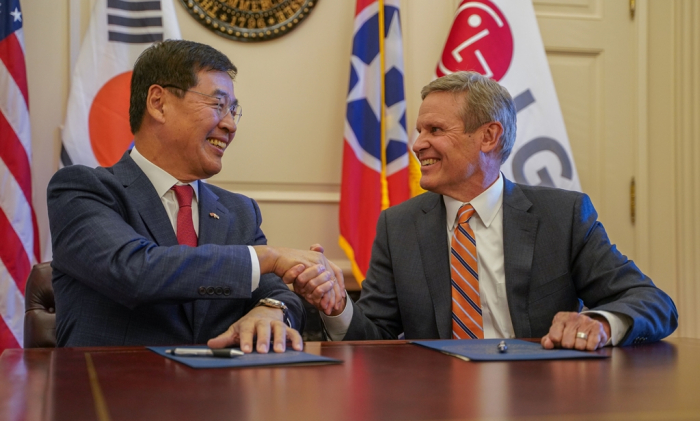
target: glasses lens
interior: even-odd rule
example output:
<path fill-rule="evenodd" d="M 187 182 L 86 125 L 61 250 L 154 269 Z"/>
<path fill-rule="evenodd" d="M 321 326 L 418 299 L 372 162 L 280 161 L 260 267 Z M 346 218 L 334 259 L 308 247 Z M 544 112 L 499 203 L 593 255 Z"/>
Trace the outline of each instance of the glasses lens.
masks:
<path fill-rule="evenodd" d="M 236 104 L 235 106 L 231 108 L 231 112 L 235 122 L 236 122 L 237 125 L 242 115 L 242 108 L 240 104 Z"/>

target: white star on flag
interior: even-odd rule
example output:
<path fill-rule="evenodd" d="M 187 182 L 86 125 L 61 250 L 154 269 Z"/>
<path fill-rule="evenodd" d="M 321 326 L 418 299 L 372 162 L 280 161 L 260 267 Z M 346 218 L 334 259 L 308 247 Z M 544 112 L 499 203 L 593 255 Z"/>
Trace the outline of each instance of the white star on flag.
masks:
<path fill-rule="evenodd" d="M 368 66 L 358 57 L 353 55 L 351 58 L 352 65 L 357 75 L 358 79 L 355 85 L 347 97 L 347 102 L 349 102 L 366 98 L 378 122 L 380 118 L 380 102 L 381 98 L 380 91 L 380 84 L 377 75 L 380 75 L 380 67 L 381 63 L 379 54 L 377 54 Z"/>
<path fill-rule="evenodd" d="M 14 21 L 22 21 L 21 13 L 17 7 L 16 7 L 14 11 L 9 14 L 14 17 Z"/>

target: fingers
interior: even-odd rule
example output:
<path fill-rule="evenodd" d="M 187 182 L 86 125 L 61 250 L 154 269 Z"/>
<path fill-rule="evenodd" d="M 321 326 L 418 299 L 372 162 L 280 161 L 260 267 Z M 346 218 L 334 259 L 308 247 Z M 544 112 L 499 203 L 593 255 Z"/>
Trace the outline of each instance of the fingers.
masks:
<path fill-rule="evenodd" d="M 299 264 L 294 266 L 288 270 L 283 274 L 282 278 L 285 284 L 290 284 L 294 282 L 300 274 L 302 274 L 307 267 L 303 264 Z"/>
<path fill-rule="evenodd" d="M 214 349 L 219 348 L 223 348 L 231 346 L 237 344 L 239 339 L 236 322 L 230 326 L 228 330 L 216 337 L 211 339 L 207 342 L 207 346 Z"/>
<path fill-rule="evenodd" d="M 241 351 L 245 353 L 251 353 L 253 349 L 253 342 L 255 331 L 255 321 L 247 319 L 245 317 L 237 322 L 239 324 L 240 346 Z"/>
<path fill-rule="evenodd" d="M 255 330 L 257 334 L 257 344 L 256 351 L 259 353 L 267 353 L 270 342 L 271 336 L 271 324 L 280 323 L 279 321 L 257 320 L 255 324 Z M 284 352 L 283 348 L 280 352 Z"/>
<path fill-rule="evenodd" d="M 303 351 L 303 342 L 301 334 L 296 330 L 292 328 L 285 325 L 285 327 L 287 334 L 287 340 L 291 342 L 293 349 L 297 351 Z"/>
<path fill-rule="evenodd" d="M 310 248 L 311 251 L 315 251 L 320 253 L 324 253 L 324 249 L 322 245 L 315 243 L 317 244 L 313 244 Z"/>
<path fill-rule="evenodd" d="M 607 331 L 603 322 L 594 319 L 586 315 L 573 312 L 558 312 L 554 318 L 548 334 L 543 337 L 541 341 L 542 346 L 546 349 L 561 348 L 592 351 L 605 345 L 608 339 Z"/>
<path fill-rule="evenodd" d="M 269 325 L 273 334 L 273 348 L 274 352 L 285 352 L 287 343 L 291 341 L 293 350 L 301 351 L 303 348 L 303 341 L 299 332 L 282 322 L 276 321 Z"/>

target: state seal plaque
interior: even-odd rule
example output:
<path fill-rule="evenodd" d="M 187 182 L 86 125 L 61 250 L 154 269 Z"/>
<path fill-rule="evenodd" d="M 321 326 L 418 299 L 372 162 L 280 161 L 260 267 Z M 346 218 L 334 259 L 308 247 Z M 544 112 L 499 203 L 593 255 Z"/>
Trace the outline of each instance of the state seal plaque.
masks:
<path fill-rule="evenodd" d="M 253 42 L 269 40 L 285 35 L 298 26 L 309 14 L 319 0 L 179 0 L 198 22 L 219 35 L 233 40 L 245 42 Z"/>

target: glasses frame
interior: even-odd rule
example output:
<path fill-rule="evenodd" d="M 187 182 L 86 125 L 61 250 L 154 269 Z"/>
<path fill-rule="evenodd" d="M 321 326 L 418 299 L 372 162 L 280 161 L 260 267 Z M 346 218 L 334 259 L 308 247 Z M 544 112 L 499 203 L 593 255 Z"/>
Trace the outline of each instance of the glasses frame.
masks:
<path fill-rule="evenodd" d="M 193 90 L 187 89 L 182 88 L 178 86 L 170 84 L 162 85 L 160 87 L 167 88 L 174 88 L 185 92 L 189 92 L 194 93 L 210 98 L 216 99 L 218 103 L 217 104 L 217 112 L 221 121 L 228 115 L 231 114 L 234 121 L 237 126 L 242 116 L 242 106 L 237 102 L 232 103 L 229 107 L 226 107 L 225 101 L 223 97 L 216 96 L 207 94 Z M 228 96 L 225 98 L 229 98 Z"/>

